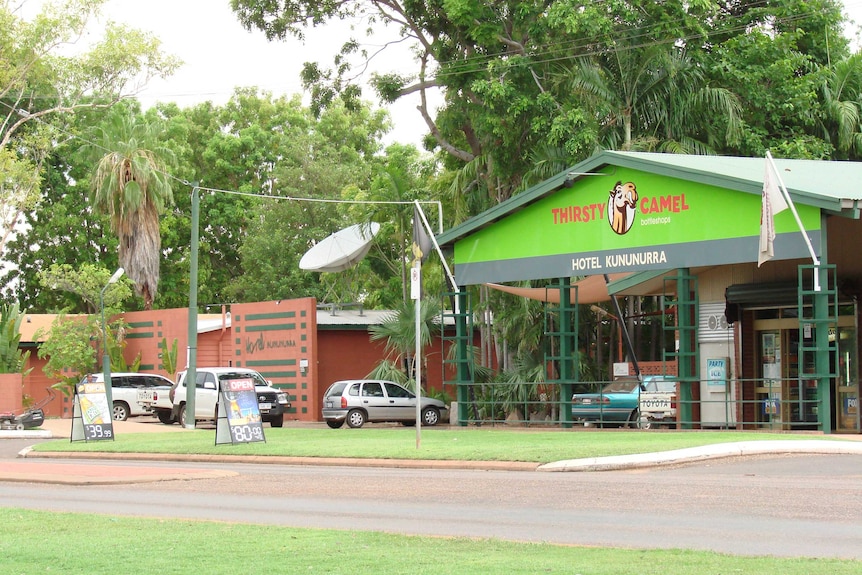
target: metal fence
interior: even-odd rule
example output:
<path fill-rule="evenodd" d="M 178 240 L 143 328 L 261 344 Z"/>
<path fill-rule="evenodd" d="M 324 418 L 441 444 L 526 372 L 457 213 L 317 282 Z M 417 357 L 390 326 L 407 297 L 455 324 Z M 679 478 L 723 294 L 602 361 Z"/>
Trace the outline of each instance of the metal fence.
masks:
<path fill-rule="evenodd" d="M 641 427 L 664 427 L 682 429 L 750 429 L 816 431 L 821 427 L 820 406 L 813 380 L 733 380 L 725 381 L 720 389 L 711 381 L 682 383 L 691 387 L 693 399 L 683 400 L 678 390 L 675 397 L 674 418 L 657 425 L 646 424 L 641 418 L 638 393 L 605 393 L 610 381 L 579 382 L 571 384 L 574 394 L 564 401 L 560 401 L 561 383 L 512 383 L 460 384 L 466 387 L 466 401 L 453 404 L 453 422 L 462 425 L 514 425 L 534 427 L 549 427 L 575 425 L 636 428 Z M 564 409 L 574 410 L 572 420 L 563 416 Z M 448 384 L 448 391 L 454 396 L 453 384 Z"/>

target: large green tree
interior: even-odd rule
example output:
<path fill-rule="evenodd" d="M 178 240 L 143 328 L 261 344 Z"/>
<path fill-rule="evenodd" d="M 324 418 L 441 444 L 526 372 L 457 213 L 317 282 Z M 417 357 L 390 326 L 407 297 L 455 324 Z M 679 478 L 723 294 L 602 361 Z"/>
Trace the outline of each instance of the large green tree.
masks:
<path fill-rule="evenodd" d="M 88 107 L 107 107 L 151 77 L 170 75 L 179 62 L 160 53 L 158 40 L 151 35 L 114 23 L 107 24 L 101 38 L 80 50 L 64 50 L 84 37 L 85 28 L 106 0 L 66 0 L 62 2 L 45 1 L 38 12 L 27 18 L 21 16 L 23 10 L 19 2 L 2 0 L 0 6 L 0 147 L 0 251 L 21 218 L 40 198 L 41 169 L 58 140 L 64 139 L 64 117 L 69 113 Z"/>
<path fill-rule="evenodd" d="M 118 266 L 116 238 L 109 231 L 108 218 L 94 213 L 87 202 L 91 164 L 75 161 L 78 140 L 60 140 L 44 162 L 42 182 L 37 206 L 24 211 L 20 220 L 27 233 L 18 234 L 7 243 L 4 259 L 9 263 L 0 277 L 4 299 L 11 301 L 18 300 L 33 313 L 92 313 L 92 309 L 78 294 L 54 288 L 50 283 L 46 284 L 40 273 L 55 264 L 67 264 L 76 268 L 95 264 L 106 270 L 114 270 Z M 76 114 L 67 125 L 67 130 L 74 133 L 87 114 Z"/>
<path fill-rule="evenodd" d="M 302 256 L 311 246 L 350 224 L 372 222 L 372 210 L 350 212 L 347 203 L 369 186 L 379 161 L 380 139 L 388 126 L 385 113 L 371 111 L 367 105 L 352 109 L 336 106 L 330 107 L 317 118 L 298 99 L 280 99 L 274 103 L 290 121 L 280 123 L 267 150 L 274 158 L 267 171 L 268 179 L 258 192 L 273 196 L 273 199 L 256 199 L 240 250 L 242 273 L 228 290 L 231 298 L 247 301 L 313 296 L 323 301 L 339 291 L 338 300 L 353 299 L 360 293 L 368 290 L 351 281 L 361 276 L 356 270 L 349 270 L 334 278 L 300 269 L 298 264 Z"/>
<path fill-rule="evenodd" d="M 762 3 L 734 2 L 720 5 L 717 17 L 711 25 L 707 40 L 695 55 L 703 71 L 715 85 L 731 90 L 742 104 L 741 142 L 717 151 L 722 153 L 746 156 L 762 156 L 768 148 L 777 156 L 822 159 L 847 157 L 845 153 L 836 153 L 839 144 L 829 135 L 835 133 L 835 109 L 830 110 L 831 94 L 846 102 L 848 95 L 839 85 L 826 86 L 831 69 L 850 55 L 848 41 L 842 34 L 842 3 L 835 0 L 782 0 Z"/>

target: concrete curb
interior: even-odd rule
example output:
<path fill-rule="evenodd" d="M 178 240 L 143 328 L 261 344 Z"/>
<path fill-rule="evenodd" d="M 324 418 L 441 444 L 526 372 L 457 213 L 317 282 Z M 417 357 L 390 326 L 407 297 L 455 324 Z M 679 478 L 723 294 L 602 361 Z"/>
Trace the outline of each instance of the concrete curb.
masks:
<path fill-rule="evenodd" d="M 738 456 L 772 454 L 847 454 L 862 455 L 862 443 L 825 440 L 765 440 L 717 444 L 662 452 L 576 459 L 554 462 L 538 466 L 537 471 L 560 472 L 603 471 L 651 467 Z"/>
<path fill-rule="evenodd" d="M 49 439 L 54 438 L 52 431 L 39 429 L 28 429 L 23 430 L 0 430 L 0 439 L 32 439 L 36 438 L 41 439 Z"/>
<path fill-rule="evenodd" d="M 497 461 L 424 460 L 404 459 L 372 459 L 350 458 L 246 455 L 197 454 L 129 453 L 92 452 L 41 452 L 25 449 L 18 454 L 18 458 L 37 459 L 94 460 L 107 461 L 148 461 L 202 463 L 232 463 L 320 466 L 379 467 L 414 469 L 460 469 L 520 471 L 535 471 L 540 464 L 533 462 Z"/>

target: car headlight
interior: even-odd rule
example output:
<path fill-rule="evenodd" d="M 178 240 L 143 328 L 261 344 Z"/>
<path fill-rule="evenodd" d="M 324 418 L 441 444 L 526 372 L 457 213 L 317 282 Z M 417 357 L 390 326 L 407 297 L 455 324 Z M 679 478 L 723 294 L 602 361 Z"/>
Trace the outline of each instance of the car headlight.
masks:
<path fill-rule="evenodd" d="M 277 399 L 278 403 L 284 405 L 289 403 L 288 397 L 286 393 L 278 393 L 277 395 Z"/>

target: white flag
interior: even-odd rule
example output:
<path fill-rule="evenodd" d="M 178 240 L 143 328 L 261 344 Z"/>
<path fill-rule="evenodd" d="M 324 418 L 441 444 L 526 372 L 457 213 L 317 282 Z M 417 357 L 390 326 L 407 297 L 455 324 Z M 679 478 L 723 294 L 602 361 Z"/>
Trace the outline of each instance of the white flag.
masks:
<path fill-rule="evenodd" d="M 774 257 L 773 243 L 775 236 L 774 215 L 788 208 L 788 205 L 778 185 L 778 178 L 774 171 L 772 164 L 767 157 L 762 196 L 762 202 L 760 236 L 758 260 L 758 267 Z"/>

